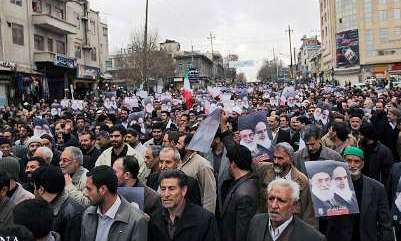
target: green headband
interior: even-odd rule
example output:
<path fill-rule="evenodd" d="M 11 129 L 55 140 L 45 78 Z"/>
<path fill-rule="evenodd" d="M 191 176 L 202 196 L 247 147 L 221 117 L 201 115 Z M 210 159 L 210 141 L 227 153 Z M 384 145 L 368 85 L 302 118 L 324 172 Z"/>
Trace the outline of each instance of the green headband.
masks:
<path fill-rule="evenodd" d="M 348 155 L 351 155 L 359 157 L 362 159 L 364 159 L 364 154 L 363 150 L 357 147 L 351 146 L 349 146 L 344 149 L 343 154 L 344 157 Z"/>

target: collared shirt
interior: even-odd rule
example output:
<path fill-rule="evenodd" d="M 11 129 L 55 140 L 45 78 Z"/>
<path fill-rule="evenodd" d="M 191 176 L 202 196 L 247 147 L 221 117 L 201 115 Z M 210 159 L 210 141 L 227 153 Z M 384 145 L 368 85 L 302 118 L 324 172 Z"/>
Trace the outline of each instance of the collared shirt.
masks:
<path fill-rule="evenodd" d="M 164 211 L 163 213 L 165 217 L 165 221 L 167 224 L 167 228 L 169 236 L 170 239 L 173 240 L 175 235 L 177 221 L 181 218 L 186 205 L 186 201 L 184 200 L 182 201 L 184 201 L 183 205 L 177 208 L 176 210 L 174 222 L 171 220 L 170 215 L 170 214 L 167 209 L 163 209 Z"/>
<path fill-rule="evenodd" d="M 281 179 L 292 180 L 292 169 L 290 169 L 288 173 L 284 176 L 276 175 L 276 179 L 283 178 Z"/>
<path fill-rule="evenodd" d="M 395 127 L 396 129 L 397 123 L 393 124 L 395 123 L 389 122 L 389 124 L 394 131 Z"/>
<path fill-rule="evenodd" d="M 272 224 L 270 218 L 269 219 L 269 231 L 271 236 L 273 240 L 274 241 L 276 241 L 288 226 L 291 222 L 293 220 L 293 216 L 291 216 L 291 218 L 286 221 L 275 229 L 272 226 Z"/>
<path fill-rule="evenodd" d="M 97 210 L 98 218 L 98 225 L 97 230 L 96 237 L 95 241 L 108 241 L 109 232 L 112 225 L 115 219 L 116 214 L 121 204 L 121 200 L 119 196 L 117 196 L 117 198 L 113 205 L 109 208 L 105 214 L 101 213 L 100 207 L 99 206 Z"/>

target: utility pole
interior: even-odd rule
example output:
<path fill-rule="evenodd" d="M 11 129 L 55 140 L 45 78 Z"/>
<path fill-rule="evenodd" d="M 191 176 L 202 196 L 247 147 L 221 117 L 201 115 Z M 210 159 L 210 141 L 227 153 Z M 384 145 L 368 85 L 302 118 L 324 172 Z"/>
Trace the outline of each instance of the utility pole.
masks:
<path fill-rule="evenodd" d="M 297 71 L 297 66 L 298 68 L 297 63 L 296 53 L 296 49 L 295 46 L 293 50 L 294 54 L 294 73 L 295 71 L 294 75 L 294 79 L 295 79 Z"/>
<path fill-rule="evenodd" d="M 273 47 L 273 54 L 275 66 L 276 72 L 276 80 L 277 82 L 279 78 L 278 74 L 279 76 L 278 71 L 278 66 L 275 53 L 275 49 Z"/>
<path fill-rule="evenodd" d="M 293 28 L 292 30 L 289 24 L 288 28 L 289 29 L 285 31 L 288 32 L 289 38 L 289 42 L 290 54 L 291 58 L 290 67 L 290 77 L 292 80 L 293 76 L 293 64 L 292 51 L 292 47 L 291 32 L 293 32 Z"/>
<path fill-rule="evenodd" d="M 214 52 L 213 45 L 213 41 L 215 38 L 215 37 L 210 31 L 210 36 L 207 38 L 210 39 L 211 43 L 211 49 L 212 61 L 213 65 L 211 66 L 213 66 L 212 71 L 212 77 L 214 81 L 215 76 L 214 59 Z"/>
<path fill-rule="evenodd" d="M 193 68 L 194 56 L 194 48 L 192 44 L 191 46 L 191 53 L 192 57 L 191 55 L 192 59 L 191 57 L 191 64 Z"/>
<path fill-rule="evenodd" d="M 149 84 L 147 80 L 147 52 L 148 28 L 148 0 L 146 0 L 145 21 L 144 38 L 144 50 L 143 48 L 144 54 L 143 73 L 144 82 L 147 87 L 147 88 L 149 92 Z"/>

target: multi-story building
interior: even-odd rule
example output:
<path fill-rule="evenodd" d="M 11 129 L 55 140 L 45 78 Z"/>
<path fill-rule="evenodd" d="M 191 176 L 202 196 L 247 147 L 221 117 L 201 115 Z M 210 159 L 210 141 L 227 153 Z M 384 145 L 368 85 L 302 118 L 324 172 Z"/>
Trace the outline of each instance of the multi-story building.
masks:
<path fill-rule="evenodd" d="M 11 99 L 16 99 L 63 98 L 68 90 L 74 89 L 74 93 L 94 88 L 99 75 L 105 68 L 105 61 L 108 55 L 108 26 L 100 21 L 99 13 L 89 9 L 88 2 L 84 0 L 77 1 L 65 0 L 2 0 L 0 11 L 0 64 L 0 85 L 0 93 Z"/>
<path fill-rule="evenodd" d="M 341 82 L 348 81 L 354 82 L 361 81 L 369 77 L 386 80 L 393 78 L 401 78 L 401 0 L 338 0 L 334 1 L 324 0 L 320 0 L 321 25 L 322 39 L 322 70 L 329 74 L 334 73 L 333 77 Z M 329 29 L 335 29 L 334 35 Z M 325 16 L 334 16 L 333 19 Z"/>
<path fill-rule="evenodd" d="M 300 48 L 298 55 L 298 73 L 304 78 L 311 78 L 315 73 L 315 69 L 312 69 L 316 66 L 311 66 L 315 63 L 311 60 L 314 59 L 316 55 L 320 53 L 320 43 L 318 39 L 317 40 L 317 36 L 311 37 L 304 36 L 301 40 L 302 41 L 302 45 Z"/>

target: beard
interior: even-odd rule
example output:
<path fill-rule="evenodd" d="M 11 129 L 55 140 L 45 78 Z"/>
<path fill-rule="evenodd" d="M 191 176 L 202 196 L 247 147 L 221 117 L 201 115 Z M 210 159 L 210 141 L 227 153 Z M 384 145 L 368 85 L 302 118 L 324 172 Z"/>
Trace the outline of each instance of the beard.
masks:
<path fill-rule="evenodd" d="M 184 156 L 185 158 L 186 152 L 185 148 L 182 149 L 178 149 L 179 155 L 180 153 L 181 160 L 183 160 Z"/>
<path fill-rule="evenodd" d="M 333 194 L 329 189 L 325 189 L 323 190 L 317 187 L 313 187 L 312 185 L 312 193 L 322 201 L 328 201 L 332 199 L 333 199 L 334 195 Z"/>
<path fill-rule="evenodd" d="M 264 139 L 258 139 L 257 138 L 256 143 L 262 146 L 267 149 L 269 149 L 271 147 L 271 143 L 270 139 L 266 138 Z"/>
<path fill-rule="evenodd" d="M 335 188 L 334 192 L 337 194 L 343 199 L 348 202 L 350 202 L 352 199 L 353 194 L 348 185 L 348 183 L 345 188 L 339 189 L 341 188 Z"/>
<path fill-rule="evenodd" d="M 240 144 L 241 145 L 245 146 L 247 148 L 252 152 L 256 152 L 257 150 L 257 143 L 253 141 L 249 143 L 247 143 L 243 141 L 241 141 Z"/>
<path fill-rule="evenodd" d="M 273 169 L 275 174 L 280 175 L 287 170 L 288 165 L 287 164 L 283 165 L 279 166 L 281 165 L 273 164 Z"/>

